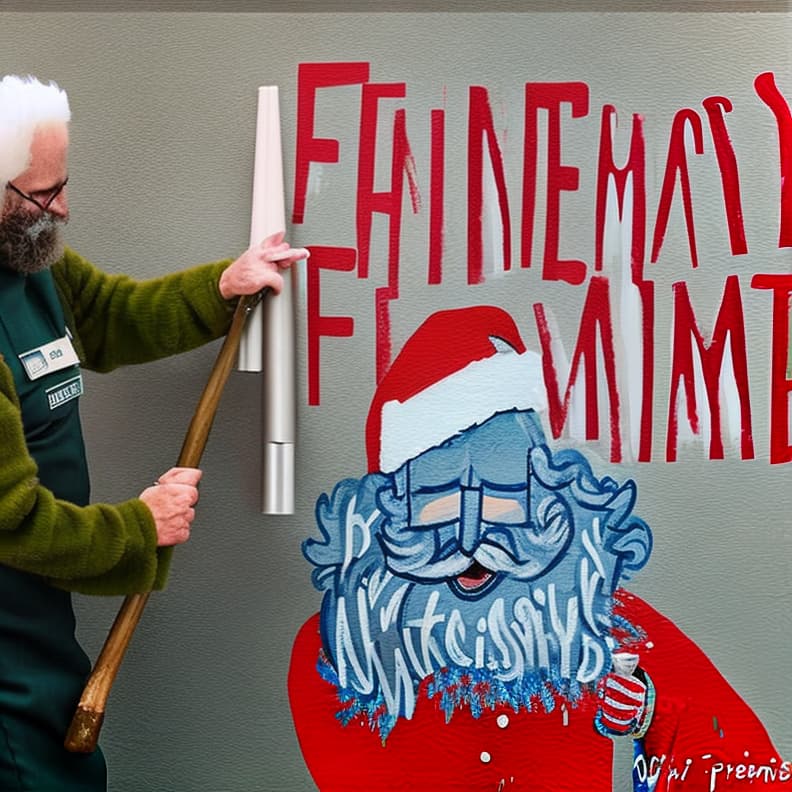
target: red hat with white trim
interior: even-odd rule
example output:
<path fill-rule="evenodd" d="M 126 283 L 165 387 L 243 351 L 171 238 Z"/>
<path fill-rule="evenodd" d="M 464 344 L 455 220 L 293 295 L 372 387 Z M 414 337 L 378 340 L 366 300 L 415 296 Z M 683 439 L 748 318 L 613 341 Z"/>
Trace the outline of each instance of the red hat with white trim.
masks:
<path fill-rule="evenodd" d="M 393 472 L 409 460 L 499 413 L 514 410 L 544 410 L 547 404 L 540 357 L 525 348 L 514 320 L 502 309 L 492 306 L 476 306 L 438 312 L 430 316 L 408 340 L 377 388 L 371 403 L 366 426 L 366 447 L 369 472 Z"/>

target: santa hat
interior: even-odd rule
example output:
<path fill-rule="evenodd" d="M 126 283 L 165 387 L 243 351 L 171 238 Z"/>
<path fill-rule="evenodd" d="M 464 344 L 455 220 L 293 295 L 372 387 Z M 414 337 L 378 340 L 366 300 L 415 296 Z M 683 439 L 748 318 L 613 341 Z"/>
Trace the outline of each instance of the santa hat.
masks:
<path fill-rule="evenodd" d="M 370 407 L 366 428 L 366 445 L 369 472 L 393 472 L 407 461 L 501 412 L 546 408 L 546 398 L 539 355 L 526 350 L 513 319 L 502 309 L 491 306 L 478 306 L 438 312 L 429 317 L 408 340 L 377 388 Z"/>

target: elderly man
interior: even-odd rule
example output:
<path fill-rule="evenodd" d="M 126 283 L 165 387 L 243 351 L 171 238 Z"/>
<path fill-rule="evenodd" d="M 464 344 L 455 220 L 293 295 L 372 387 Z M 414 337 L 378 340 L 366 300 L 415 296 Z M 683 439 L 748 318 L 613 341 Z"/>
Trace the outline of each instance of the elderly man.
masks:
<path fill-rule="evenodd" d="M 279 235 L 245 251 L 239 258 L 198 267 L 144 283 L 104 274 L 61 242 L 62 225 L 68 220 L 67 165 L 69 106 L 66 94 L 55 85 L 9 75 L 0 82 L 0 183 L 4 188 L 0 218 L 0 577 L 0 789 L 45 792 L 106 789 L 106 769 L 100 750 L 89 756 L 70 754 L 62 747 L 65 733 L 91 665 L 74 637 L 74 615 L 69 591 L 122 594 L 162 587 L 167 573 L 167 548 L 188 540 L 201 472 L 193 469 L 172 468 L 138 496 L 118 504 L 89 504 L 89 482 L 77 405 L 83 388 L 80 366 L 104 372 L 120 365 L 148 361 L 195 347 L 222 335 L 229 325 L 236 297 L 283 285 L 278 270 L 308 255 L 306 250 L 290 248 Z"/>

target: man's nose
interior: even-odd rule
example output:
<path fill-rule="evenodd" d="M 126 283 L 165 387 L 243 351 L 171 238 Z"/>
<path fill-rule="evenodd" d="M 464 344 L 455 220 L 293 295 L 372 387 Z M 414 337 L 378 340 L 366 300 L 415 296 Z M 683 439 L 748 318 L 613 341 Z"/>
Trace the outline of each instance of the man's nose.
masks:
<path fill-rule="evenodd" d="M 481 516 L 481 490 L 477 488 L 467 488 L 463 487 L 461 493 L 460 530 L 459 542 L 462 552 L 471 556 L 480 542 Z"/>
<path fill-rule="evenodd" d="M 67 187 L 64 187 L 47 207 L 47 211 L 51 214 L 61 219 L 68 219 L 69 215 L 68 197 L 66 193 Z"/>

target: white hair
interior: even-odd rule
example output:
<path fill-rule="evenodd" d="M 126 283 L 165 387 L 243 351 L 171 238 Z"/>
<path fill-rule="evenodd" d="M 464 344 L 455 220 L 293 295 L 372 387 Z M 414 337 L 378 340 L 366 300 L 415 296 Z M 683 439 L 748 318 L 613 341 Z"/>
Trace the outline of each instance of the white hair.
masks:
<path fill-rule="evenodd" d="M 67 94 L 53 82 L 45 84 L 32 76 L 7 75 L 0 82 L 0 186 L 14 179 L 28 167 L 30 160 L 30 150 L 33 137 L 37 127 L 49 124 L 68 123 L 71 116 Z"/>

